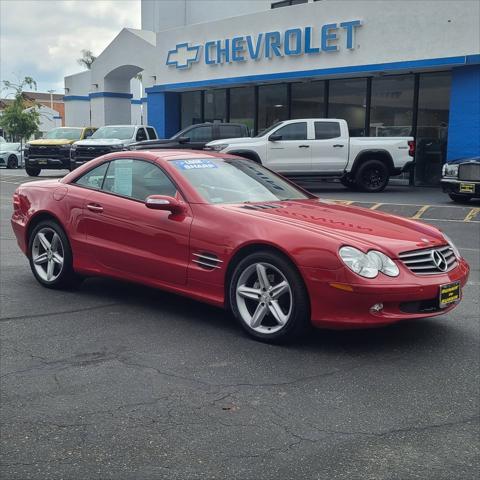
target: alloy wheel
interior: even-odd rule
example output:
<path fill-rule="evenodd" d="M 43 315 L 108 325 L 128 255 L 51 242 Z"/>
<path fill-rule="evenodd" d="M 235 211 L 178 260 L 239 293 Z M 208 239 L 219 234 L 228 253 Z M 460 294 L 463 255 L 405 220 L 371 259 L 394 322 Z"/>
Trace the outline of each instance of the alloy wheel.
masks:
<path fill-rule="evenodd" d="M 292 313 L 293 305 L 293 299 L 292 290 L 286 277 L 277 267 L 264 262 L 250 264 L 239 276 L 236 287 L 236 302 L 242 320 L 250 329 L 263 334 L 273 334 L 282 329 L 287 323 Z"/>
<path fill-rule="evenodd" d="M 32 261 L 36 272 L 41 279 L 46 282 L 53 282 L 61 275 L 64 265 L 64 258 L 65 254 L 63 245 L 60 237 L 51 227 L 44 227 L 37 232 L 33 240 L 32 247 Z"/>

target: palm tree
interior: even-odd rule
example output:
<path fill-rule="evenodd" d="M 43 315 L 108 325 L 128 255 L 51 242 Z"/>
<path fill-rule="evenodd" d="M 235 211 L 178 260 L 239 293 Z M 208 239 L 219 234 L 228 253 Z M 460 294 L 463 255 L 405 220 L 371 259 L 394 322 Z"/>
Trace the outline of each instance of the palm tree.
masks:
<path fill-rule="evenodd" d="M 78 59 L 77 58 L 77 63 L 82 66 L 86 67 L 89 71 L 91 68 L 93 63 L 96 59 L 97 57 L 93 54 L 91 50 L 85 49 L 81 49 L 82 57 Z"/>

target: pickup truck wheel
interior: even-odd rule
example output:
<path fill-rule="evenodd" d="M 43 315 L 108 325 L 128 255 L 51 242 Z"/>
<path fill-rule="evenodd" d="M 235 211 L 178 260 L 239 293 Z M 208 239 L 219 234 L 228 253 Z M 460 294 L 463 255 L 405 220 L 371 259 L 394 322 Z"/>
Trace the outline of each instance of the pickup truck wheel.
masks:
<path fill-rule="evenodd" d="M 362 191 L 374 193 L 383 191 L 387 185 L 389 180 L 389 175 L 387 166 L 382 162 L 378 160 L 368 160 L 359 167 L 355 176 L 355 182 Z"/>
<path fill-rule="evenodd" d="M 340 181 L 342 184 L 342 185 L 351 190 L 357 190 L 358 188 L 356 184 L 354 179 L 349 175 L 346 175 L 340 179 Z"/>
<path fill-rule="evenodd" d="M 455 202 L 462 203 L 466 203 L 470 201 L 472 197 L 473 196 L 468 195 L 458 194 L 453 193 L 449 193 L 449 197 Z"/>
<path fill-rule="evenodd" d="M 27 174 L 30 176 L 35 177 L 39 175 L 41 171 L 41 169 L 37 167 L 31 167 L 27 166 L 25 169 Z"/>

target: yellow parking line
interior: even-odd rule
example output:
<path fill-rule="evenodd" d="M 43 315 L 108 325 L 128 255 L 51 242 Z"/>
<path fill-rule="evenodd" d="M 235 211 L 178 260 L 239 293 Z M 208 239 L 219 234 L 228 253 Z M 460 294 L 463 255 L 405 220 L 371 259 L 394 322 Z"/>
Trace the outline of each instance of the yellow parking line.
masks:
<path fill-rule="evenodd" d="M 378 203 L 376 204 L 371 207 L 370 206 L 370 210 L 375 210 L 379 208 L 379 207 L 383 205 L 383 203 Z"/>
<path fill-rule="evenodd" d="M 432 206 L 430 205 L 424 205 L 410 218 L 415 219 L 420 219 L 425 212 Z"/>
<path fill-rule="evenodd" d="M 480 212 L 480 208 L 472 208 L 466 216 L 463 221 L 466 222 L 471 222 L 474 217 Z"/>

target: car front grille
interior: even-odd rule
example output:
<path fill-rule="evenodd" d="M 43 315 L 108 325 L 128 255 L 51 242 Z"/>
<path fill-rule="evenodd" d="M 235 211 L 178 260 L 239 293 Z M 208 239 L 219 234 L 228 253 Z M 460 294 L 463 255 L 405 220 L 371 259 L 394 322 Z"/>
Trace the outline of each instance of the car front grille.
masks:
<path fill-rule="evenodd" d="M 447 272 L 457 265 L 457 260 L 453 251 L 449 245 L 445 245 L 437 248 L 424 249 L 406 252 L 399 254 L 399 258 L 408 269 L 414 273 L 420 275 L 424 275 L 439 274 Z"/>
<path fill-rule="evenodd" d="M 109 147 L 82 147 L 78 146 L 74 151 L 74 157 L 77 159 L 92 159 L 106 154 L 111 152 L 113 150 Z"/>
<path fill-rule="evenodd" d="M 458 176 L 459 180 L 475 181 L 480 181 L 480 163 L 467 163 L 459 165 Z"/>
<path fill-rule="evenodd" d="M 28 157 L 41 158 L 58 158 L 62 157 L 62 152 L 58 146 L 31 146 L 28 152 Z"/>

